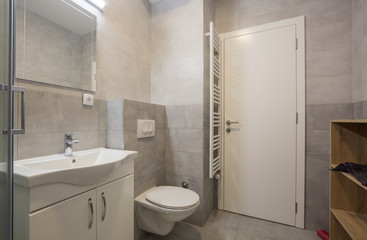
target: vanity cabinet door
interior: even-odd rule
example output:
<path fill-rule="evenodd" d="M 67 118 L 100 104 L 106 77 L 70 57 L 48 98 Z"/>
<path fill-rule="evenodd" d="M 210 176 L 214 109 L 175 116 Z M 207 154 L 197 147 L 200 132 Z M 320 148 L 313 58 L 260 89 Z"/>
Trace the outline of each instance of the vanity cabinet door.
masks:
<path fill-rule="evenodd" d="M 29 214 L 30 232 L 29 239 L 32 240 L 96 240 L 96 190 L 92 190 L 48 207 L 33 213 Z"/>
<path fill-rule="evenodd" d="M 131 175 L 97 188 L 97 240 L 134 240 L 134 195 L 133 197 L 134 189 L 134 175 Z"/>

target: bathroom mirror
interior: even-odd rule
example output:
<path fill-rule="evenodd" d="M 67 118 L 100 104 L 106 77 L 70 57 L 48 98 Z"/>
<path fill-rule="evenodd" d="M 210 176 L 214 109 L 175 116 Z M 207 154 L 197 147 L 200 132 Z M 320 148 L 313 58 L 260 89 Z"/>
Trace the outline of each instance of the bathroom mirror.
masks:
<path fill-rule="evenodd" d="M 96 17 L 79 6 L 71 0 L 17 0 L 16 25 L 16 78 L 31 81 L 91 91 L 96 91 Z"/>

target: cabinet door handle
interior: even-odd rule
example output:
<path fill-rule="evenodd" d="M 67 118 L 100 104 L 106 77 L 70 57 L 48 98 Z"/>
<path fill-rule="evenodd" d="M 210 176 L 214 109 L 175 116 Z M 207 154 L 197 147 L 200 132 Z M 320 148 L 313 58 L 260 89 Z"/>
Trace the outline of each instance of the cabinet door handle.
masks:
<path fill-rule="evenodd" d="M 103 204 L 103 211 L 101 220 L 104 221 L 106 214 L 106 209 L 107 211 L 106 204 L 106 199 L 104 193 L 104 191 L 101 196 L 102 196 Z"/>
<path fill-rule="evenodd" d="M 94 213 L 92 200 L 90 197 L 88 201 L 90 209 L 91 217 L 89 220 L 89 224 L 88 229 L 91 229 L 92 225 L 93 225 Z"/>

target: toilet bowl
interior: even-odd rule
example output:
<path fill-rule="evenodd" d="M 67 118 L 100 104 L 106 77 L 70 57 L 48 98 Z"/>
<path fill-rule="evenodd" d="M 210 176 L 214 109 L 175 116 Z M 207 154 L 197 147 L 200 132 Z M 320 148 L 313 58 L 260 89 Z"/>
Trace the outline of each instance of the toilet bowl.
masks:
<path fill-rule="evenodd" d="M 198 194 L 191 190 L 179 187 L 169 186 L 161 186 L 157 187 L 153 187 L 135 198 L 135 204 L 136 216 L 139 228 L 145 231 L 164 236 L 168 234 L 173 229 L 175 222 L 183 220 L 190 216 L 196 210 L 200 203 L 200 200 Z"/>

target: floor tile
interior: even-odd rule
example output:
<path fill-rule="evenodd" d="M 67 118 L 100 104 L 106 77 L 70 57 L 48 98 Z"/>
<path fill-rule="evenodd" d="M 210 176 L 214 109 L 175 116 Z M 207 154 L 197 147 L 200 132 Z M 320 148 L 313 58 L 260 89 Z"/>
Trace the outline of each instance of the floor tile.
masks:
<path fill-rule="evenodd" d="M 319 240 L 319 239 L 314 231 L 305 230 L 285 225 L 263 220 L 219 210 L 214 210 L 210 216 L 204 227 L 200 227 L 183 222 L 178 222 L 170 234 L 166 236 L 159 236 L 148 233 L 140 239 L 142 240 Z"/>
<path fill-rule="evenodd" d="M 205 227 L 201 233 L 202 240 L 235 240 L 236 235 L 237 231 L 233 229 L 218 228 L 216 229 L 205 229 Z"/>
<path fill-rule="evenodd" d="M 213 211 L 203 228 L 206 229 L 220 228 L 237 230 L 238 228 L 241 217 L 240 215 L 218 210 L 213 210 Z"/>

